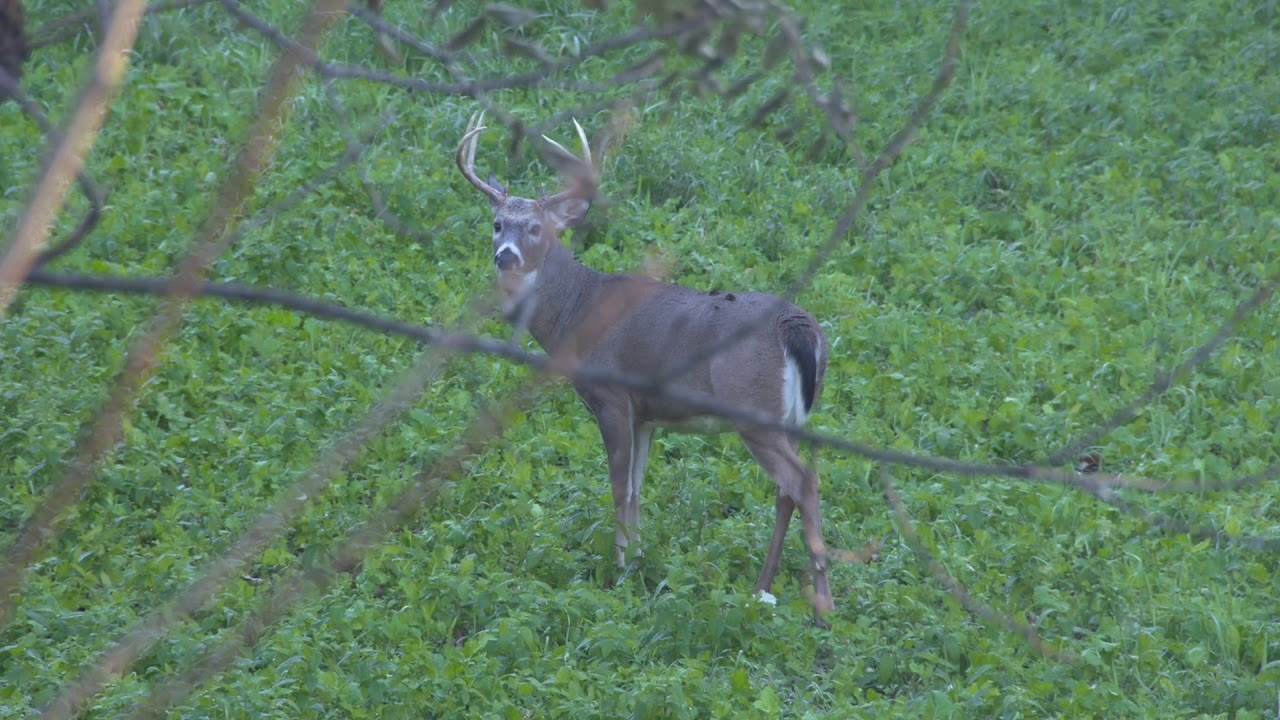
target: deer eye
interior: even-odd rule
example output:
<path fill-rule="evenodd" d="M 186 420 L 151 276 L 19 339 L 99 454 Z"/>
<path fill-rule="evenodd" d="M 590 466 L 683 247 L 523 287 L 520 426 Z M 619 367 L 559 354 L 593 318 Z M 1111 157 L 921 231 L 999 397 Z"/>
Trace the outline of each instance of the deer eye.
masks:
<path fill-rule="evenodd" d="M 495 232 L 501 232 L 502 228 L 502 222 L 499 220 L 494 220 L 493 227 Z"/>
<path fill-rule="evenodd" d="M 541 225 L 535 222 L 530 228 L 529 232 L 532 237 L 540 237 L 541 233 Z"/>

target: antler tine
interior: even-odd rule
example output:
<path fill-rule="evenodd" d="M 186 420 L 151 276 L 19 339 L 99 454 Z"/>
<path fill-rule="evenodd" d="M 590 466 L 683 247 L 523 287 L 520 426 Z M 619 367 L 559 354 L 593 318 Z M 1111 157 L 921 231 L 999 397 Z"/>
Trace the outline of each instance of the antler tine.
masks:
<path fill-rule="evenodd" d="M 582 158 L 575 155 L 558 142 L 545 135 L 541 137 L 552 146 L 560 153 L 564 156 L 594 169 L 594 162 L 588 139 L 584 130 L 577 120 L 572 119 L 582 147 Z"/>
<path fill-rule="evenodd" d="M 542 138 L 554 148 L 554 149 L 565 157 L 576 161 L 580 159 L 569 151 L 562 145 L 544 134 Z"/>
<path fill-rule="evenodd" d="M 581 191 L 585 184 L 593 193 L 597 179 L 597 173 L 590 147 L 585 131 L 575 118 L 573 122 L 582 147 L 582 156 L 580 157 L 570 152 L 563 145 L 543 134 L 543 139 L 547 142 L 560 154 L 573 162 L 575 186 L 558 193 L 555 197 Z"/>
<path fill-rule="evenodd" d="M 575 118 L 573 122 L 583 149 L 583 158 L 588 166 L 594 170 L 594 163 L 589 143 L 584 130 Z"/>
<path fill-rule="evenodd" d="M 468 125 L 467 130 L 459 144 L 455 157 L 457 165 L 465 178 L 492 200 L 496 202 L 502 202 L 505 198 L 505 193 L 483 181 L 476 175 L 474 167 L 479 134 L 488 128 L 482 124 L 484 115 L 483 111 L 477 114 L 473 114 Z"/>

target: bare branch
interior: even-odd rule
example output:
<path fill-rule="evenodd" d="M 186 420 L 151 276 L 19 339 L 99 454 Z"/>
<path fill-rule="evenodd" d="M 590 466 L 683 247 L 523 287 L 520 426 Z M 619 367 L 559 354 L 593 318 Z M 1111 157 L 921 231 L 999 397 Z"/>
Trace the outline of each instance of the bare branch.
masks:
<path fill-rule="evenodd" d="M 257 212 L 242 224 L 236 234 L 235 242 L 251 231 L 264 225 L 274 218 L 295 207 L 320 188 L 336 179 L 344 170 L 352 165 L 358 165 L 369 146 L 370 140 L 384 130 L 394 120 L 388 116 L 384 116 L 357 133 L 350 131 L 344 122 L 343 130 L 344 136 L 349 140 L 343 154 L 331 165 L 289 192 L 286 196 Z"/>
<path fill-rule="evenodd" d="M 1157 376 L 1147 391 L 1116 412 L 1105 422 L 1095 427 L 1073 442 L 1068 444 L 1044 460 L 1047 465 L 1059 465 L 1065 463 L 1111 432 L 1129 422 L 1145 407 L 1206 360 L 1224 343 L 1234 335 L 1241 324 L 1255 311 L 1269 300 L 1280 284 L 1280 270 L 1277 270 L 1249 297 L 1237 305 L 1231 316 L 1218 328 L 1214 335 L 1202 344 L 1181 363 L 1170 370 Z"/>
<path fill-rule="evenodd" d="M 425 507 L 433 504 L 443 483 L 464 471 L 463 463 L 492 439 L 500 436 L 507 420 L 536 397 L 542 386 L 540 382 L 528 382 L 522 391 L 515 392 L 504 402 L 481 413 L 451 452 L 420 474 L 381 511 L 349 534 L 320 561 L 277 584 L 256 610 L 183 672 L 168 681 L 152 687 L 149 698 L 135 709 L 130 719 L 152 718 L 188 697 L 193 691 L 225 670 L 244 650 L 257 644 L 277 622 L 287 615 L 295 603 L 307 594 L 324 592 L 340 574 L 357 572 L 362 559 L 388 533 L 403 526 Z"/>
<path fill-rule="evenodd" d="M 1209 541 L 1219 546 L 1237 546 L 1274 553 L 1280 551 L 1280 538 L 1271 538 L 1253 535 L 1235 535 L 1200 525 L 1193 524 L 1155 511 L 1149 510 L 1129 501 L 1107 488 L 1094 488 L 1086 490 L 1097 499 L 1114 507 L 1126 514 L 1142 520 L 1158 530 L 1168 534 L 1184 535 L 1196 542 Z M 1270 469 L 1272 477 L 1278 468 L 1274 467 Z"/>
<path fill-rule="evenodd" d="M 290 52 L 279 59 L 273 67 L 258 117 L 232 174 L 222 190 L 190 250 L 164 288 L 164 296 L 148 330 L 134 344 L 104 406 L 77 449 L 76 456 L 19 531 L 0 568 L 0 626 L 7 624 L 13 611 L 15 593 L 29 565 L 58 534 L 55 521 L 77 501 L 96 476 L 100 462 L 122 438 L 124 417 L 130 412 L 146 378 L 159 362 L 159 351 L 179 325 L 188 299 L 196 294 L 211 262 L 226 248 L 232 236 L 231 229 L 271 157 L 276 140 L 274 130 L 283 119 L 304 63 L 302 58 Z M 303 47 L 314 47 L 340 15 L 341 0 L 320 0 L 304 25 L 301 35 Z M 32 252 L 8 292 L 11 298 L 34 256 Z M 15 246 L 24 245 L 21 232 Z M 129 27 L 137 27 L 135 14 Z M 129 6 L 136 13 L 142 8 Z M 46 193 L 39 191 L 37 201 Z M 0 284 L 0 294 L 7 288 Z"/>
<path fill-rule="evenodd" d="M 445 352 L 421 357 L 417 365 L 405 374 L 387 397 L 376 405 L 341 438 L 315 460 L 299 481 L 279 493 L 276 501 L 249 526 L 235 543 L 199 573 L 198 580 L 136 624 L 133 629 L 82 670 L 75 681 L 63 686 L 59 695 L 42 713 L 43 718 L 71 718 L 82 712 L 106 684 L 122 676 L 139 658 L 176 627 L 190 618 L 236 579 L 270 542 L 299 517 L 309 501 L 324 493 L 335 476 L 344 469 L 370 440 L 401 416 L 421 395 L 428 383 L 440 372 L 449 356 Z"/>
<path fill-rule="evenodd" d="M 879 175 L 897 159 L 913 138 L 916 131 L 924 122 L 953 78 L 959 55 L 962 37 L 969 13 L 969 0 L 958 0 L 942 63 L 930 92 L 920 100 L 908 123 L 898 131 L 872 164 L 863 171 L 855 196 L 841 215 L 822 247 L 815 253 L 806 267 L 780 296 L 778 306 L 793 299 L 806 288 L 837 246 L 847 235 L 869 200 Z M 727 337 L 724 342 L 704 352 L 694 354 L 684 363 L 673 368 L 664 379 L 668 380 L 683 375 L 715 353 L 731 347 L 745 338 L 747 330 L 743 330 Z"/>
<path fill-rule="evenodd" d="M 699 394 L 674 391 L 664 381 L 599 371 L 589 366 L 556 369 L 546 355 L 524 351 L 505 342 L 437 330 L 277 290 L 226 283 L 205 283 L 196 288 L 193 293 L 240 302 L 273 304 L 321 318 L 336 320 L 464 353 L 480 353 L 504 357 L 540 371 L 552 370 L 575 382 L 587 382 L 620 387 L 679 402 L 709 414 L 765 429 L 784 432 L 803 441 L 848 452 L 879 462 L 975 477 L 999 477 L 1075 487 L 1091 493 L 1127 488 L 1148 492 L 1201 492 L 1212 489 L 1240 489 L 1276 479 L 1280 472 L 1280 464 L 1244 477 L 1213 482 L 1179 482 L 1104 473 L 1082 475 L 1046 466 L 972 462 L 895 450 L 860 441 L 832 436 L 778 422 L 769 416 Z M 108 278 L 36 270 L 29 279 L 30 283 L 71 289 L 156 294 L 164 292 L 165 280 L 156 278 Z"/>
<path fill-rule="evenodd" d="M 784 297 L 793 298 L 809 285 L 818 271 L 826 262 L 837 245 L 847 237 L 869 199 L 879 175 L 897 160 L 928 117 L 953 79 L 959 58 L 962 38 L 968 21 L 970 10 L 970 0 L 958 0 L 941 64 L 931 89 L 918 103 L 907 123 L 896 133 L 870 166 L 862 173 L 856 194 L 850 204 L 840 216 L 824 244 L 814 255 L 809 264 L 789 287 Z"/>
<path fill-rule="evenodd" d="M 71 38 L 86 28 L 93 29 L 91 24 L 99 15 L 99 7 L 93 6 L 57 19 L 47 22 L 32 32 L 31 49 L 38 49 L 62 42 Z M 215 0 L 165 0 L 165 1 L 150 3 L 143 14 L 148 15 L 203 5 Z"/>
<path fill-rule="evenodd" d="M 780 16 L 779 25 L 780 31 L 790 46 L 796 78 L 804 87 L 813 105 L 823 110 L 826 126 L 849 150 L 858 165 L 865 172 L 868 168 L 865 153 L 853 140 L 854 120 L 852 114 L 843 107 L 840 94 L 833 92 L 829 97 L 823 97 L 815 82 L 815 73 L 812 67 L 811 58 L 812 51 L 803 43 L 799 29 L 786 8 L 776 4 L 774 6 Z"/>
<path fill-rule="evenodd" d="M 90 176 L 81 168 L 75 172 L 77 182 L 90 205 L 85 215 L 71 234 L 54 245 L 46 248 L 37 255 L 34 265 L 39 266 L 51 261 L 73 249 L 90 233 L 100 219 L 105 201 L 104 195 Z M 52 146 L 57 146 L 62 140 L 62 136 L 45 115 L 39 106 L 21 86 L 4 68 L 0 66 L 0 88 L 17 102 L 27 116 L 31 118 L 46 136 Z"/>
<path fill-rule="evenodd" d="M 71 179 L 80 173 L 108 108 L 122 82 L 129 50 L 135 41 L 138 23 L 145 6 L 144 0 L 122 0 L 115 7 L 107 34 L 96 62 L 91 80 L 82 93 L 65 134 L 54 146 L 26 210 L 0 264 L 0 317 L 4 316 L 6 309 L 35 262 L 64 200 Z M 3 579 L 0 577 L 0 596 L 6 595 Z M 5 618 L 0 608 L 0 622 Z"/>
<path fill-rule="evenodd" d="M 353 16 L 367 23 L 380 34 L 397 40 L 411 48 L 415 51 L 445 65 L 451 64 L 455 60 L 452 54 L 439 50 L 412 34 L 395 25 L 387 22 L 380 13 L 372 9 L 364 7 L 360 2 L 353 0 L 347 4 L 347 11 Z"/>
<path fill-rule="evenodd" d="M 1075 656 L 1047 645 L 1030 625 L 1013 618 L 974 598 L 963 584 L 947 571 L 938 559 L 924 545 L 915 529 L 909 513 L 895 487 L 886 468 L 882 466 L 880 473 L 883 494 L 895 514 L 903 538 L 917 559 L 943 587 L 970 614 L 1020 637 L 1040 655 L 1066 664 L 1074 664 L 1079 660 Z"/>

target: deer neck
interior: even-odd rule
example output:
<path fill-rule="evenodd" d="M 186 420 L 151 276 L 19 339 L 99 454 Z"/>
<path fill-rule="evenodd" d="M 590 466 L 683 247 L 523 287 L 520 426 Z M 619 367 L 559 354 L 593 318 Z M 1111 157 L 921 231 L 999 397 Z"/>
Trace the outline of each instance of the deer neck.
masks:
<path fill-rule="evenodd" d="M 587 338 L 576 337 L 584 316 L 591 310 L 592 298 L 598 290 L 602 274 L 582 264 L 559 242 L 553 242 L 538 270 L 538 275 L 532 290 L 532 305 L 528 328 L 530 333 L 549 355 L 567 351 L 577 355 L 576 348 L 581 347 Z"/>

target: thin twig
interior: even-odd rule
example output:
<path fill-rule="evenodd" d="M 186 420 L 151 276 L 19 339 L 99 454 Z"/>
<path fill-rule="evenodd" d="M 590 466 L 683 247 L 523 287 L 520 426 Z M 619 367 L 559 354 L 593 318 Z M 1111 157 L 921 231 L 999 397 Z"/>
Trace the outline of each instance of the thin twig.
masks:
<path fill-rule="evenodd" d="M 429 246 L 431 241 L 430 234 L 413 227 L 395 214 L 386 203 L 385 197 L 370 177 L 365 163 L 358 163 L 357 170 L 362 184 L 374 209 L 375 219 L 387 226 L 394 233 L 409 240 Z M 342 134 L 348 153 L 357 152 L 363 153 L 363 147 L 368 141 L 360 138 L 350 130 L 353 120 L 338 94 L 333 82 L 326 82 L 323 88 L 326 101 L 337 119 L 336 125 Z M 387 125 L 392 120 L 388 116 Z"/>
<path fill-rule="evenodd" d="M 383 131 L 393 122 L 393 118 L 385 114 L 375 122 L 355 133 L 351 133 L 352 142 L 346 146 L 343 154 L 326 169 L 316 174 L 304 183 L 292 189 L 286 196 L 262 209 L 243 222 L 237 232 L 236 241 L 250 232 L 265 225 L 275 218 L 295 207 L 320 188 L 336 179 L 344 170 L 353 165 L 357 165 L 369 147 L 372 139 Z"/>
<path fill-rule="evenodd" d="M 787 39 L 792 51 L 792 61 L 796 70 L 796 79 L 803 85 L 810 100 L 815 106 L 823 110 L 827 129 L 838 137 L 852 155 L 856 164 L 865 171 L 868 167 L 864 151 L 855 143 L 853 135 L 853 123 L 839 116 L 842 111 L 838 103 L 839 94 L 834 94 L 824 99 L 817 86 L 807 47 L 802 40 L 799 28 L 791 17 L 788 9 L 778 3 L 772 3 L 779 16 L 779 29 Z"/>
<path fill-rule="evenodd" d="M 691 22 L 710 23 L 710 11 L 704 11 L 693 18 L 652 28 L 643 28 L 604 40 L 553 66 L 523 73 L 509 74 L 486 78 L 463 77 L 453 61 L 445 64 L 459 80 L 451 83 L 434 82 L 420 78 L 408 77 L 355 65 L 328 62 L 311 49 L 299 47 L 297 42 L 247 9 L 236 0 L 221 0 L 222 4 L 239 20 L 282 48 L 306 57 L 306 64 L 322 77 L 333 79 L 363 80 L 430 94 L 476 97 L 482 94 L 509 89 L 559 89 L 590 93 L 612 92 L 617 89 L 613 81 L 590 82 L 573 78 L 557 79 L 591 58 L 621 48 L 647 41 L 668 39 L 688 30 Z M 380 27 L 398 38 L 413 37 L 384 22 Z"/>
<path fill-rule="evenodd" d="M 1254 535 L 1237 535 L 1194 524 L 1154 511 L 1136 505 L 1107 488 L 1095 488 L 1087 491 L 1097 499 L 1116 508 L 1126 514 L 1140 519 L 1162 532 L 1169 534 L 1185 535 L 1195 542 L 1209 541 L 1219 546 L 1231 545 L 1269 552 L 1280 552 L 1280 538 L 1271 538 Z"/>

